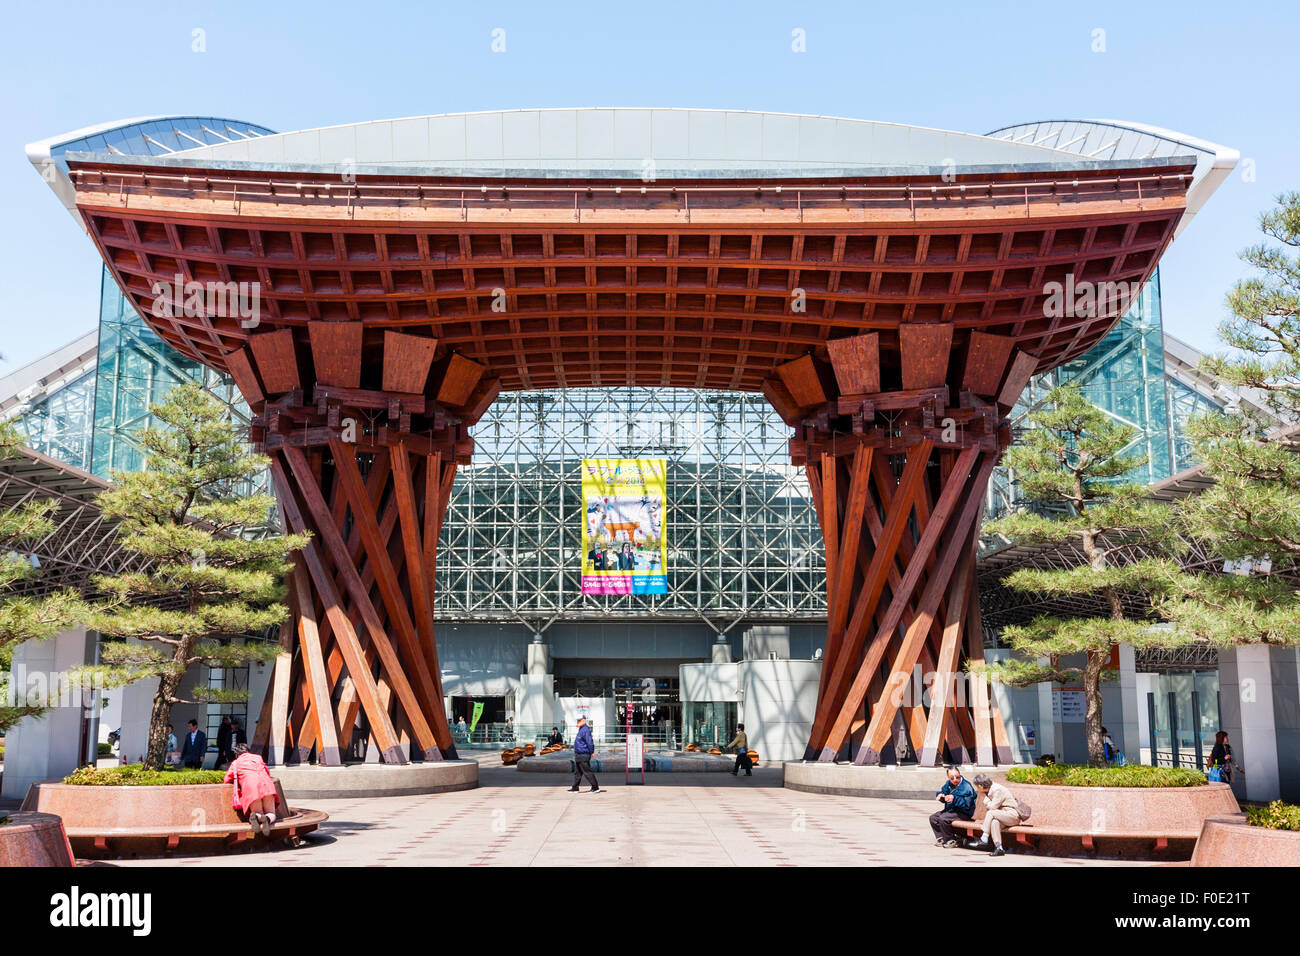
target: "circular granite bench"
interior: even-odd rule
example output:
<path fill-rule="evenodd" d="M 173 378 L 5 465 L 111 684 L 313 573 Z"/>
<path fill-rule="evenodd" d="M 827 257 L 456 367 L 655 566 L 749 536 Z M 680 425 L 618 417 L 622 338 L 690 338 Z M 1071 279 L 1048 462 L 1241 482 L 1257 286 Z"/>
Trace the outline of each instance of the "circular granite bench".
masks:
<path fill-rule="evenodd" d="M 188 853 L 210 853 L 264 846 L 277 842 L 293 842 L 329 819 L 324 812 L 289 806 L 279 782 L 275 782 L 282 812 L 266 837 L 259 835 L 232 807 L 233 788 L 230 784 L 138 786 L 80 786 L 52 783 L 32 784 L 21 808 L 59 816 L 75 853 L 80 857 L 156 855 L 179 850 Z"/>
<path fill-rule="evenodd" d="M 0 868 L 45 866 L 72 867 L 75 861 L 59 817 L 45 813 L 15 811 L 0 815 Z"/>
<path fill-rule="evenodd" d="M 1270 829 L 1246 824 L 1242 816 L 1231 816 L 1206 819 L 1190 861 L 1192 867 L 1223 866 L 1277 866 L 1300 867 L 1300 832 Z"/>
<path fill-rule="evenodd" d="M 1213 817 L 1241 817 L 1240 809 L 1229 785 L 1212 782 L 1201 786 L 1158 788 L 1073 787 L 1052 785 L 1006 784 L 1013 795 L 1031 806 L 1031 817 L 1027 822 L 1002 829 L 1019 846 L 1047 854 L 1086 851 L 1100 855 L 1140 859 L 1189 859 L 1207 819 Z M 954 822 L 954 826 L 977 836 L 981 829 L 981 798 L 977 798 L 976 820 Z"/>

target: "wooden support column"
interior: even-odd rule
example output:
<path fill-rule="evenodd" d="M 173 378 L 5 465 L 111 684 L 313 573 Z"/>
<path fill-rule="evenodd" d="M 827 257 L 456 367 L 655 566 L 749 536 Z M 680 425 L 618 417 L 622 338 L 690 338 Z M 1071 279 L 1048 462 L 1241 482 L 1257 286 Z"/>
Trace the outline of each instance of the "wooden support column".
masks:
<path fill-rule="evenodd" d="M 901 648 L 886 684 L 885 692 L 875 705 L 865 741 L 854 762 L 858 764 L 878 763 L 880 750 L 886 740 L 894 711 L 898 708 L 894 690 L 907 681 L 925 640 L 941 597 L 948 590 L 953 574 L 963 555 L 969 549 L 971 530 L 976 527 L 984 505 L 982 493 L 997 459 L 989 454 L 975 477 L 975 486 L 981 493 L 973 494 L 967 489 L 961 512 L 949 531 L 935 571 L 928 580 L 918 606 L 916 618 L 905 634 Z M 937 524 L 938 508 L 927 527 L 927 532 Z M 956 468 L 948 480 L 951 486 L 961 470 Z M 849 701 L 855 700 L 855 694 L 850 692 Z"/>
<path fill-rule="evenodd" d="M 353 626 L 346 614 L 332 574 L 321 557 L 317 540 L 314 536 L 301 551 L 314 586 L 322 601 L 337 644 L 343 657 L 381 751 L 381 759 L 387 763 L 408 763 L 408 757 L 400 748 L 396 730 L 379 696 L 379 689 L 368 665 Z M 317 515 L 316 527 L 309 526 L 297 504 L 296 491 L 300 488 L 315 487 L 311 471 L 299 449 L 285 449 L 298 452 L 298 465 L 305 473 L 306 480 L 297 486 L 290 483 L 287 471 L 277 456 L 271 458 L 271 470 L 289 530 L 294 533 L 318 533 L 323 529 L 338 534 L 321 499 L 316 510 L 324 510 L 324 521 Z"/>

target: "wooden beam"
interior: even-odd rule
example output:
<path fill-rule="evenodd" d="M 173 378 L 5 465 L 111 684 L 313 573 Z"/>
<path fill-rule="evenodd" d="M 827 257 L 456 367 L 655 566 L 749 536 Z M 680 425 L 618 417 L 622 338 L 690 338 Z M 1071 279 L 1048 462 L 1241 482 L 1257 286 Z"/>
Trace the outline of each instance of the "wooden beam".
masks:
<path fill-rule="evenodd" d="M 313 537 L 304 547 L 301 552 L 331 624 L 335 641 L 339 648 L 380 748 L 384 762 L 403 764 L 409 760 L 398 746 L 397 734 L 385 708 L 380 705 L 378 688 L 366 662 L 355 632 L 343 609 L 333 576 L 327 569 L 318 551 L 317 539 Z M 280 494 L 280 503 L 283 508 L 289 530 L 293 533 L 312 533 L 318 530 L 308 525 L 299 507 L 287 474 L 278 455 L 271 457 L 270 466 Z M 304 457 L 293 470 L 306 480 L 301 487 L 316 489 L 310 468 Z M 322 523 L 334 530 L 326 509 Z M 300 451 L 292 449 L 282 455 L 303 457 Z"/>
<path fill-rule="evenodd" d="M 961 453 L 933 511 L 926 523 L 898 588 L 894 590 L 891 602 L 861 662 L 857 677 L 845 695 L 839 716 L 831 728 L 821 749 L 819 760 L 831 762 L 842 745 L 848 724 L 849 702 L 856 700 L 854 707 L 860 705 L 870 674 L 876 671 L 888 645 L 894 637 L 900 620 L 925 570 L 930 557 L 950 516 L 959 503 L 967 478 L 980 450 L 973 446 Z M 929 628 L 929 620 L 921 620 L 919 601 L 918 610 L 908 632 L 917 627 Z M 898 513 L 898 497 L 890 511 L 890 519 Z M 907 467 L 913 466 L 910 458 Z"/>
<path fill-rule="evenodd" d="M 360 322 L 337 321 L 333 322 L 313 322 L 308 325 L 309 339 L 317 383 L 355 389 L 360 388 L 361 378 L 363 328 Z"/>
<path fill-rule="evenodd" d="M 880 748 L 883 744 L 882 727 L 886 735 L 895 708 L 894 690 L 900 679 L 906 681 L 931 624 L 940 599 L 948 588 L 953 572 L 969 544 L 969 535 L 985 505 L 982 492 L 997 460 L 995 455 L 986 455 L 973 487 L 979 491 L 967 494 L 960 514 L 947 532 L 948 536 L 935 569 L 930 576 L 917 608 L 916 617 L 904 636 L 902 647 L 886 684 L 886 691 L 875 707 L 864 745 L 855 759 L 856 764 L 878 763 Z M 942 523 L 936 520 L 940 509 L 936 506 L 936 512 L 926 529 Z M 849 702 L 860 697 L 855 687 L 848 696 Z M 953 477 L 959 473 L 955 467 Z"/>
<path fill-rule="evenodd" d="M 433 681 L 433 708 L 428 715 L 441 751 L 452 753 L 454 745 L 446 719 L 434 631 L 433 590 L 424 565 L 422 544 L 409 459 L 406 450 L 400 446 L 391 453 L 395 497 L 398 507 L 401 536 L 413 612 L 424 658 Z"/>
<path fill-rule="evenodd" d="M 945 323 L 903 324 L 899 329 L 900 356 L 902 371 L 902 389 L 909 390 L 936 387 L 945 384 L 949 363 L 949 354 L 952 342 L 953 325 Z"/>
<path fill-rule="evenodd" d="M 384 334 L 382 385 L 384 392 L 413 393 L 423 393 L 436 350 L 438 340 L 432 337 L 412 335 L 387 329 Z"/>
<path fill-rule="evenodd" d="M 326 673 L 323 651 L 321 647 L 307 571 L 300 565 L 296 565 L 290 575 L 290 586 L 294 589 L 298 611 L 298 643 L 303 655 L 304 673 L 308 696 L 319 724 L 318 751 L 318 763 L 327 766 L 341 766 L 343 762 L 332 717 L 330 685 Z"/>
<path fill-rule="evenodd" d="M 881 390 L 879 334 L 875 332 L 829 340 L 827 346 L 834 372 L 841 394 L 877 393 Z"/>
<path fill-rule="evenodd" d="M 250 337 L 249 346 L 255 359 L 266 395 L 277 395 L 293 391 L 301 386 L 292 330 L 287 328 L 276 331 L 256 334 Z"/>
<path fill-rule="evenodd" d="M 933 444 L 927 438 L 910 451 L 879 542 L 876 547 L 845 634 L 843 649 L 834 662 L 832 675 L 826 686 L 826 693 L 819 704 L 810 739 L 810 747 L 821 752 L 823 760 L 826 749 L 826 735 L 832 717 L 840 708 L 852 668 L 858 665 L 857 659 L 897 550 L 925 474 Z M 843 743 L 843 735 L 833 750 L 837 751 Z"/>
<path fill-rule="evenodd" d="M 954 706 L 954 683 L 958 678 L 958 666 L 962 643 L 962 625 L 967 609 L 967 596 L 972 583 L 974 564 L 974 547 L 972 542 L 959 560 L 947 598 L 947 610 L 931 693 L 931 698 L 923 745 L 919 751 L 919 761 L 922 766 L 930 767 L 938 765 L 940 746 L 948 710 Z"/>
<path fill-rule="evenodd" d="M 337 475 L 348 498 L 354 521 L 358 527 L 390 620 L 394 625 L 405 666 L 398 669 L 410 680 L 408 685 L 414 692 L 414 705 L 403 698 L 392 667 L 388 667 L 390 679 L 408 711 L 407 716 L 427 759 L 439 759 L 431 753 L 437 747 L 450 746 L 450 736 L 439 742 L 428 720 L 431 715 L 442 712 L 442 702 L 427 669 L 427 660 L 420 647 L 418 638 L 387 550 L 387 543 L 381 534 L 353 453 L 341 440 L 334 438 L 330 443 Z M 354 579 L 356 585 L 349 586 L 366 627 L 382 656 L 380 641 L 387 642 L 387 634 L 379 621 L 355 568 L 343 572 L 345 584 Z M 390 452 L 390 461 L 396 471 L 396 454 Z M 338 552 L 345 553 L 341 536 L 338 540 Z"/>

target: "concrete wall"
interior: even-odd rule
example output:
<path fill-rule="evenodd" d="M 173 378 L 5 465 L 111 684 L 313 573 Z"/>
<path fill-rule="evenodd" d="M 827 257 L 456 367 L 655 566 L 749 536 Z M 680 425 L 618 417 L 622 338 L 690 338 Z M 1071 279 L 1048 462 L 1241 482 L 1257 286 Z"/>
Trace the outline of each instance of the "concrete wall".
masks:
<path fill-rule="evenodd" d="M 1222 729 L 1229 733 L 1235 761 L 1245 769 L 1245 774 L 1234 774 L 1233 788 L 1239 799 L 1262 801 L 1283 799 L 1294 802 L 1300 801 L 1300 649 L 1254 645 L 1220 651 L 1219 660 Z"/>
<path fill-rule="evenodd" d="M 736 665 L 721 665 L 738 669 L 741 696 L 740 720 L 745 723 L 750 747 L 758 751 L 762 760 L 773 761 L 802 759 L 814 719 L 821 668 L 821 661 L 767 659 L 742 662 Z"/>
<path fill-rule="evenodd" d="M 562 721 L 560 725 L 570 747 L 577 732 L 577 720 L 579 716 L 586 716 L 591 727 L 593 738 L 598 744 L 606 740 L 606 735 L 610 730 L 618 725 L 615 710 L 615 701 L 609 698 L 589 698 L 568 697 L 557 699 L 557 715 Z"/>
<path fill-rule="evenodd" d="M 738 663 L 694 663 L 679 665 L 680 698 L 682 702 L 738 702 L 740 698 L 740 676 Z"/>
<path fill-rule="evenodd" d="M 22 799 L 31 783 L 61 779 L 83 762 L 79 748 L 83 713 L 83 696 L 78 694 L 67 700 L 53 700 L 56 705 L 39 718 L 25 718 L 7 731 L 1 797 L 8 799 Z M 14 650 L 11 670 L 15 696 L 35 691 L 41 697 L 58 695 L 57 676 L 70 668 L 88 663 L 93 652 L 94 635 L 78 627 L 45 640 L 25 642 Z"/>

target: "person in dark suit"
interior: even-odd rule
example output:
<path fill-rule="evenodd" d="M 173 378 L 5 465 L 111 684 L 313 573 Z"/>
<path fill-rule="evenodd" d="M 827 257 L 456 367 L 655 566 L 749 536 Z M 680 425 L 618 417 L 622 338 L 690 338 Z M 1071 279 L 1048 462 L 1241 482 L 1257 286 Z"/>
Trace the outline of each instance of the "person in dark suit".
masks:
<path fill-rule="evenodd" d="M 632 544 L 624 544 L 622 552 L 618 554 L 618 570 L 631 571 L 635 569 L 635 560 Z"/>
<path fill-rule="evenodd" d="M 233 760 L 236 755 L 235 748 L 240 744 L 247 744 L 247 735 L 240 721 L 237 717 L 231 717 L 231 732 L 229 760 Z"/>
<path fill-rule="evenodd" d="M 593 570 L 598 571 L 602 571 L 606 569 L 605 554 L 597 545 L 589 553 L 588 557 L 592 564 Z"/>
<path fill-rule="evenodd" d="M 198 722 L 192 718 L 188 723 L 188 732 L 185 737 L 182 750 L 182 762 L 187 769 L 201 769 L 206 755 L 207 747 L 207 739 L 205 734 L 198 730 Z"/>
<path fill-rule="evenodd" d="M 214 769 L 220 769 L 233 758 L 231 738 L 231 723 L 229 717 L 222 716 L 216 739 L 217 754 Z"/>

